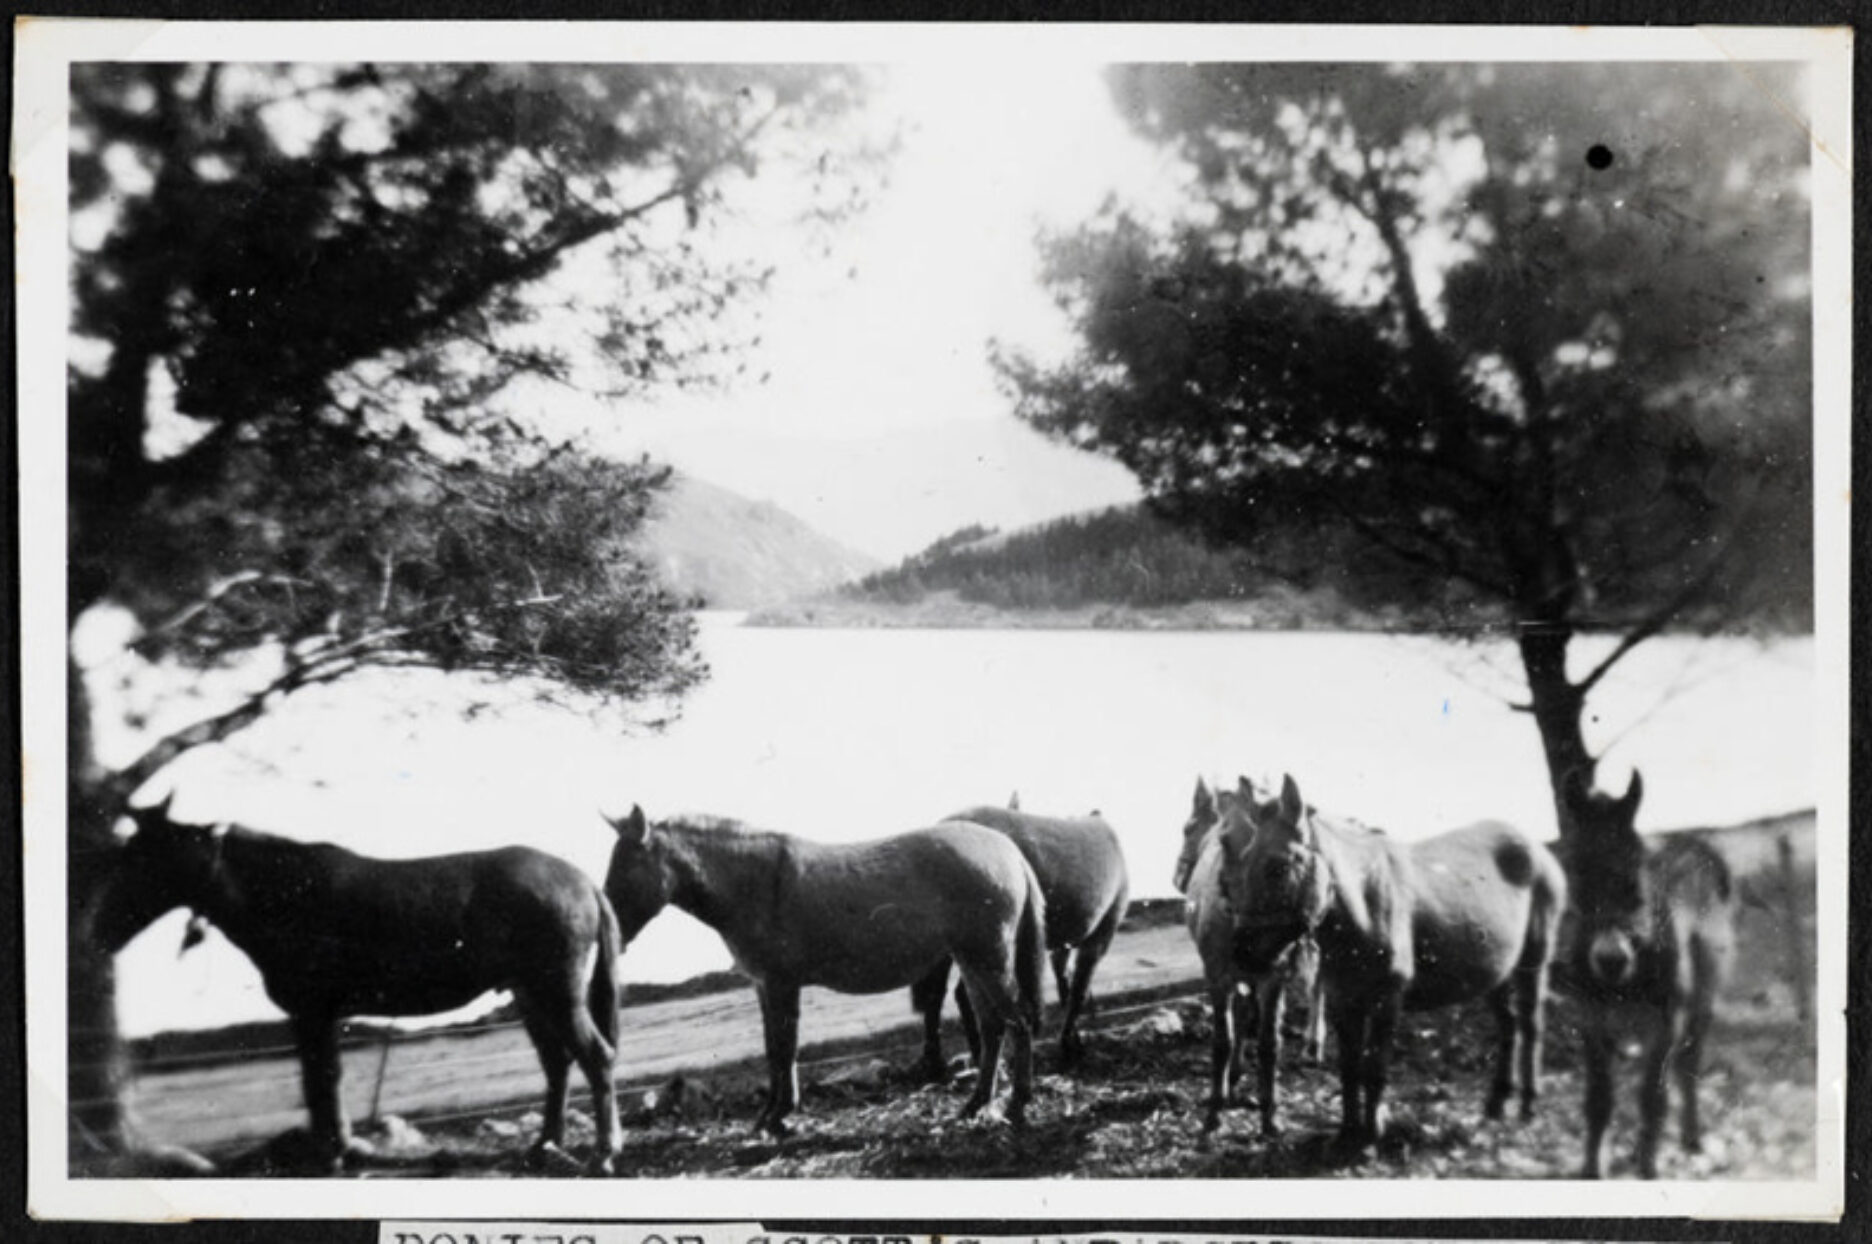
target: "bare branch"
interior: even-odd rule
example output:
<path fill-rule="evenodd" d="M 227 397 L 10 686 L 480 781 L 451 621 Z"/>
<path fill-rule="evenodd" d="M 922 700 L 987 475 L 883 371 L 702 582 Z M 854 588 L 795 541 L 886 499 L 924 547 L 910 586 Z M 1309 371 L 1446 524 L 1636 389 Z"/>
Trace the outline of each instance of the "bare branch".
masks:
<path fill-rule="evenodd" d="M 1582 697 L 1601 681 L 1617 662 L 1645 641 L 1659 634 L 1670 621 L 1707 591 L 1714 583 L 1717 573 L 1727 559 L 1730 544 L 1725 542 L 1706 566 L 1677 592 L 1644 617 L 1638 625 L 1624 635 L 1618 645 L 1583 678 L 1575 684 L 1576 691 Z"/>

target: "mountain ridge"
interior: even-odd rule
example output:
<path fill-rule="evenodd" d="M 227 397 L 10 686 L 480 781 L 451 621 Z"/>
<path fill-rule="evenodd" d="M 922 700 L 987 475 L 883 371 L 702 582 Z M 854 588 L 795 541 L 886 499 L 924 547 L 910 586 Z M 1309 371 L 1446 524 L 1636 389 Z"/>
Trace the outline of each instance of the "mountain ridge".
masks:
<path fill-rule="evenodd" d="M 656 500 L 634 546 L 678 596 L 701 598 L 708 608 L 751 610 L 827 591 L 879 569 L 879 560 L 838 542 L 770 500 L 752 498 L 680 471 Z"/>

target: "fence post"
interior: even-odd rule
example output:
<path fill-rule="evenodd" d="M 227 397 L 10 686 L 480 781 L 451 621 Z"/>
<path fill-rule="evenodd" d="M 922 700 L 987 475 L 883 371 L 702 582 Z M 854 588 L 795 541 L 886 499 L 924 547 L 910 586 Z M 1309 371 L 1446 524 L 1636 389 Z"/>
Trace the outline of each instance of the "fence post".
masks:
<path fill-rule="evenodd" d="M 1785 915 L 1790 932 L 1787 942 L 1799 1019 L 1805 1024 L 1811 1017 L 1811 987 L 1805 938 L 1806 930 L 1795 866 L 1792 841 L 1787 833 L 1778 836 L 1778 848 Z"/>
<path fill-rule="evenodd" d="M 393 1030 L 387 1023 L 382 1030 L 382 1040 L 379 1063 L 369 1119 L 370 1123 L 375 1127 L 381 1123 L 380 1109 L 381 1099 L 392 1041 Z"/>

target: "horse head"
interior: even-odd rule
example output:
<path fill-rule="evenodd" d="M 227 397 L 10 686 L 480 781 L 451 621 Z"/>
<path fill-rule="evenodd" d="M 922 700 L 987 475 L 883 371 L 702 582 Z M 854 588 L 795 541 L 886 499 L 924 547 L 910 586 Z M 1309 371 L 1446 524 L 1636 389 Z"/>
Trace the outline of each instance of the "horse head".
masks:
<path fill-rule="evenodd" d="M 1183 844 L 1176 863 L 1173 878 L 1174 887 L 1181 893 L 1186 893 L 1197 861 L 1210 831 L 1216 823 L 1217 815 L 1215 795 L 1205 780 L 1199 777 L 1196 784 L 1193 808 L 1182 830 Z"/>
<path fill-rule="evenodd" d="M 170 817 L 173 793 L 156 806 L 127 809 L 126 815 L 135 827 L 122 842 L 113 872 L 93 912 L 91 932 L 113 954 L 154 921 L 176 907 L 189 906 L 201 911 L 213 908 L 220 879 L 222 849 L 227 827 L 186 824 Z"/>
<path fill-rule="evenodd" d="M 618 919 L 623 943 L 628 944 L 671 900 L 675 883 L 666 853 L 661 850 L 659 827 L 649 822 L 640 806 L 634 805 L 628 815 L 618 819 L 599 813 L 617 834 L 603 887 Z"/>
<path fill-rule="evenodd" d="M 1233 914 L 1235 955 L 1240 968 L 1255 973 L 1272 970 L 1323 918 L 1329 901 L 1328 878 L 1320 863 L 1318 833 L 1293 777 L 1285 776 L 1280 793 L 1265 801 L 1250 780 L 1241 777 L 1236 792 L 1224 792 L 1218 800 L 1221 842 L 1224 853 L 1223 892 Z"/>
<path fill-rule="evenodd" d="M 1614 797 L 1591 789 L 1581 774 L 1572 771 L 1563 784 L 1563 798 L 1576 832 L 1576 847 L 1570 853 L 1573 876 L 1572 899 L 1579 918 L 1577 950 L 1589 975 L 1608 985 L 1626 984 L 1637 968 L 1640 953 L 1652 939 L 1645 871 L 1647 852 L 1635 828 L 1635 817 L 1643 795 L 1642 776 L 1634 769 L 1625 795 Z"/>

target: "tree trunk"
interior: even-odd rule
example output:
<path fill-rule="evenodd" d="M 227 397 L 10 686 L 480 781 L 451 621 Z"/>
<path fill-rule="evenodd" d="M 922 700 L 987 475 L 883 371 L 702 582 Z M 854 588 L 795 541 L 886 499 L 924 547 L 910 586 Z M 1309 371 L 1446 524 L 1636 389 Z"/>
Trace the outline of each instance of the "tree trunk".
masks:
<path fill-rule="evenodd" d="M 112 833 L 116 799 L 94 756 L 90 726 L 91 706 L 80 671 L 68 655 L 68 824 L 67 1021 L 69 1117 L 69 1153 L 74 1164 L 124 1153 L 132 1147 L 132 1125 L 127 1103 L 128 1065 L 118 1028 L 113 955 L 91 937 L 91 915 L 109 877 L 116 846 Z"/>
<path fill-rule="evenodd" d="M 1566 624 L 1534 623 L 1523 625 L 1519 645 L 1529 689 L 1531 709 L 1539 732 L 1548 770 L 1561 841 L 1569 850 L 1574 846 L 1575 832 L 1563 793 L 1569 774 L 1577 773 L 1590 783 L 1597 764 L 1585 746 L 1582 725 L 1585 696 L 1567 675 L 1566 658 L 1572 632 Z"/>

